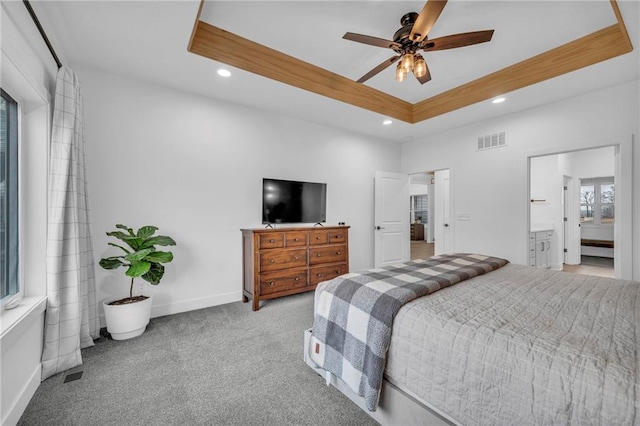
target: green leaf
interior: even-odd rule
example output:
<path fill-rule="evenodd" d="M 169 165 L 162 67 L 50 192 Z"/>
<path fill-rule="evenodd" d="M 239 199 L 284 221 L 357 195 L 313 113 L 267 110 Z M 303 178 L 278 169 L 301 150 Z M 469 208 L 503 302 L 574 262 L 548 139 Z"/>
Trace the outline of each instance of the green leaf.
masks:
<path fill-rule="evenodd" d="M 120 224 L 116 224 L 116 228 L 126 230 L 131 236 L 135 236 L 132 229 L 124 225 Z"/>
<path fill-rule="evenodd" d="M 141 277 L 146 281 L 154 285 L 159 284 L 164 274 L 164 266 L 158 263 L 152 263 L 150 270 L 145 274 Z"/>
<path fill-rule="evenodd" d="M 137 235 L 139 238 L 146 239 L 148 238 L 154 234 L 158 228 L 154 226 L 143 226 L 137 231 Z"/>
<path fill-rule="evenodd" d="M 166 236 L 154 236 L 156 237 L 151 237 L 145 240 L 141 247 L 139 247 L 140 249 L 145 248 L 151 247 L 155 245 L 166 246 L 172 245 L 176 245 L 175 241 L 170 237 Z"/>
<path fill-rule="evenodd" d="M 126 272 L 126 275 L 132 277 L 139 277 L 147 273 L 150 269 L 152 264 L 149 262 L 142 260 L 138 261 L 133 261 Z"/>
<path fill-rule="evenodd" d="M 148 254 L 152 253 L 155 249 L 153 248 L 146 248 L 133 253 L 128 254 L 124 257 L 126 261 L 132 262 L 139 261 L 145 258 Z"/>
<path fill-rule="evenodd" d="M 126 252 L 126 253 L 130 253 L 130 251 L 121 246 L 114 243 L 108 242 L 110 243 L 107 243 L 108 245 L 119 248 Z"/>
<path fill-rule="evenodd" d="M 138 250 L 140 245 L 143 240 L 134 235 L 134 236 L 129 235 L 119 231 L 113 231 L 111 232 L 107 232 L 106 235 L 114 237 L 128 244 L 133 250 Z"/>
<path fill-rule="evenodd" d="M 107 236 L 111 236 L 119 239 L 123 241 L 126 240 L 124 239 L 130 236 L 120 231 L 113 231 L 111 232 L 107 232 L 106 234 Z"/>
<path fill-rule="evenodd" d="M 170 252 L 159 251 L 155 251 L 145 256 L 144 260 L 151 262 L 158 263 L 168 263 L 172 261 L 173 259 L 173 254 Z"/>
<path fill-rule="evenodd" d="M 139 250 L 146 247 L 141 247 L 144 241 L 143 239 L 139 238 L 136 236 L 126 236 L 122 239 L 134 250 Z"/>
<path fill-rule="evenodd" d="M 99 265 L 103 268 L 109 270 L 118 268 L 118 267 L 126 265 L 126 263 L 122 262 L 119 257 L 111 257 L 107 258 L 104 258 L 99 261 Z"/>

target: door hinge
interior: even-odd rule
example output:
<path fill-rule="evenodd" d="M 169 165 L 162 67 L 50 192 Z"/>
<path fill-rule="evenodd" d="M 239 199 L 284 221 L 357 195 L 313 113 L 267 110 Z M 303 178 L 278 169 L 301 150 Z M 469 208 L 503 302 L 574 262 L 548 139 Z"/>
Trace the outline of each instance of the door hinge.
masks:
<path fill-rule="evenodd" d="M 568 251 L 569 250 L 565 248 L 563 249 L 564 253 L 567 253 Z"/>
<path fill-rule="evenodd" d="M 568 220 L 567 216 L 566 218 L 565 216 L 563 219 L 564 222 L 567 222 Z"/>

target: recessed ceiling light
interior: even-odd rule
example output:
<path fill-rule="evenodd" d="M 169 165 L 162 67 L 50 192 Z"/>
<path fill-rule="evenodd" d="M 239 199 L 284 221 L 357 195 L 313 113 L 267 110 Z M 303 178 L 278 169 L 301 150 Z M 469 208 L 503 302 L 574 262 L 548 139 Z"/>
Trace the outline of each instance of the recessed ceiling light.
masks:
<path fill-rule="evenodd" d="M 494 99 L 493 98 L 492 103 L 496 104 L 504 102 L 507 99 L 503 97 L 499 97 Z"/>
<path fill-rule="evenodd" d="M 227 77 L 231 76 L 231 72 L 225 69 L 220 69 L 217 71 L 218 75 L 219 75 L 223 77 Z"/>
<path fill-rule="evenodd" d="M 387 119 L 383 121 L 383 125 L 391 125 L 392 123 L 392 121 L 388 119 Z"/>

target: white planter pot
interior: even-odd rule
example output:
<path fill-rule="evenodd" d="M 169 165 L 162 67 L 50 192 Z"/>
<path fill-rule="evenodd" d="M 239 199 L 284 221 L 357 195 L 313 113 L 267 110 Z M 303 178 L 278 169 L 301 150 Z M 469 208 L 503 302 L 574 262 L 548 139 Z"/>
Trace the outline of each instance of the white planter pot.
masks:
<path fill-rule="evenodd" d="M 148 298 L 142 301 L 123 305 L 109 305 L 109 303 L 123 298 L 115 298 L 104 300 L 103 305 L 107 329 L 111 336 L 115 340 L 123 340 L 139 336 L 145 331 L 146 327 L 149 322 L 152 304 L 152 297 L 148 295 Z"/>

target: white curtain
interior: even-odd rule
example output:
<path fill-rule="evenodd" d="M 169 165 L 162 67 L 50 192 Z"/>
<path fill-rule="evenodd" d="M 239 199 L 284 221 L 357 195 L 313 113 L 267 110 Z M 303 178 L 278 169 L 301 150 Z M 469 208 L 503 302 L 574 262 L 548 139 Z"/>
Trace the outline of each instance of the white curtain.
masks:
<path fill-rule="evenodd" d="M 79 81 L 72 71 L 63 67 L 58 70 L 54 105 L 49 170 L 48 228 L 47 249 L 47 303 L 42 361 L 42 379 L 82 364 L 81 349 L 93 345 L 93 338 L 99 336 L 98 308 L 96 303 L 94 265 L 90 228 L 86 172 L 82 93 Z"/>

